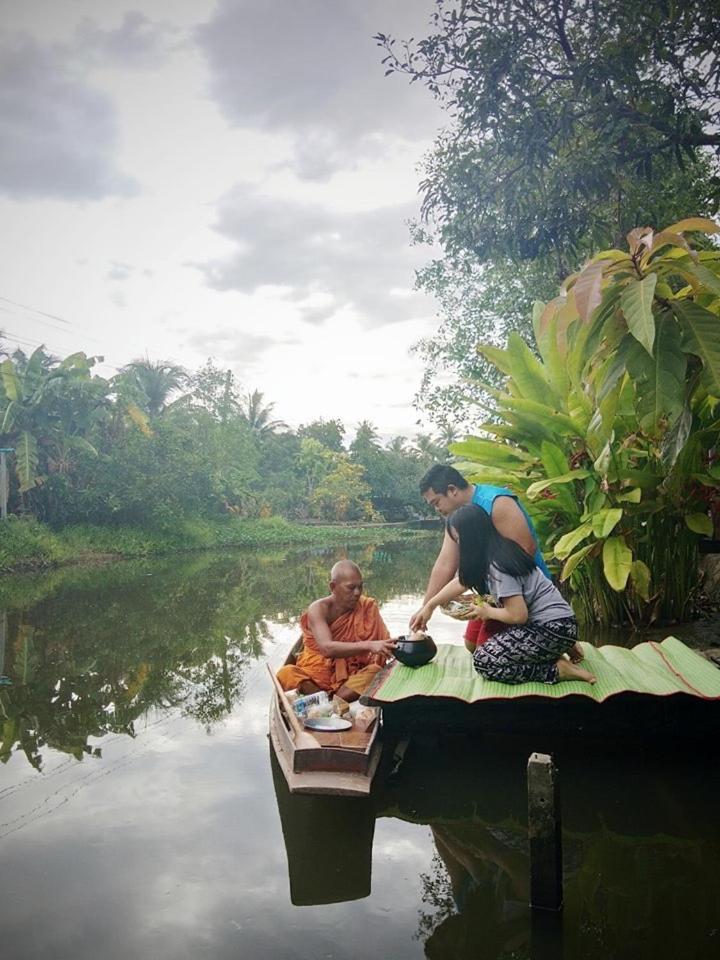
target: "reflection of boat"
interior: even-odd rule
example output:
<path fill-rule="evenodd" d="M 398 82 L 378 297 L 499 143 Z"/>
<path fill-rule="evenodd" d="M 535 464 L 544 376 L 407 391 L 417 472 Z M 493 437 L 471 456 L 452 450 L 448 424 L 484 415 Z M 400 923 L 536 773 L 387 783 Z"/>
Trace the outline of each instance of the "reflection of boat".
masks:
<path fill-rule="evenodd" d="M 270 707 L 270 735 L 278 762 L 285 776 L 291 793 L 323 794 L 345 796 L 365 796 L 369 793 L 381 753 L 378 719 L 367 732 L 354 728 L 340 732 L 323 732 L 306 730 L 292 708 L 274 673 L 270 671 L 273 679 L 274 691 Z M 294 646 L 285 662 L 294 663 L 301 646 L 301 639 Z"/>
<path fill-rule="evenodd" d="M 271 749 L 272 776 L 287 856 L 291 904 L 302 906 L 345 902 L 365 898 L 371 893 L 372 852 L 375 823 L 375 813 L 372 799 L 366 796 L 358 798 L 298 796 L 291 795 L 274 750 Z"/>

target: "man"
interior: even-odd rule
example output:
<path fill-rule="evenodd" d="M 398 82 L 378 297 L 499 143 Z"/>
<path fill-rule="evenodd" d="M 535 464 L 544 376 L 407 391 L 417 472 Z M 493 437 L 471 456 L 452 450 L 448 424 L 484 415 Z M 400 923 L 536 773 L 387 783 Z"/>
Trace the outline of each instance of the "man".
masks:
<path fill-rule="evenodd" d="M 303 649 L 295 665 L 286 665 L 277 672 L 278 679 L 285 690 L 296 689 L 304 695 L 322 690 L 335 694 L 348 702 L 354 701 L 364 692 L 395 646 L 381 617 L 376 601 L 363 595 L 363 581 L 360 569 L 350 560 L 341 560 L 334 565 L 330 574 L 330 594 L 313 602 L 302 616 L 300 623 L 303 633 Z"/>
<path fill-rule="evenodd" d="M 485 510 L 490 515 L 496 529 L 504 536 L 515 541 L 529 554 L 534 557 L 537 564 L 547 577 L 551 577 L 537 545 L 536 535 L 531 519 L 508 488 L 469 484 L 454 467 L 438 464 L 430 468 L 420 481 L 420 491 L 426 502 L 445 517 L 463 505 L 473 503 Z M 458 546 L 446 530 L 441 548 L 431 573 L 423 601 L 423 605 L 456 576 L 458 568 L 459 556 Z M 425 626 L 418 610 L 410 620 L 410 630 L 423 630 Z"/>

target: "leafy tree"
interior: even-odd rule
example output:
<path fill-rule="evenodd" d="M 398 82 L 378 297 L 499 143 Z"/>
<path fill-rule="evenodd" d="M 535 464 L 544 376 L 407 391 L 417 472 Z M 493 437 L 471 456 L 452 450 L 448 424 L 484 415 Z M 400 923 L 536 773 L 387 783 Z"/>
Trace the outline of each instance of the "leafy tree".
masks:
<path fill-rule="evenodd" d="M 427 227 L 416 230 L 416 240 L 439 241 L 445 254 L 419 274 L 419 285 L 440 299 L 441 323 L 437 334 L 417 347 L 427 366 L 417 401 L 435 420 L 468 403 L 467 379 L 493 377 L 492 370 L 474 354 L 473 339 L 504 341 L 511 329 L 530 336 L 527 291 L 549 298 L 550 288 L 598 248 L 616 246 L 630 229 L 650 223 L 672 222 L 687 214 L 714 215 L 720 202 L 718 151 L 720 147 L 720 61 L 715 53 L 720 39 L 720 20 L 716 0 L 694 0 L 677 4 L 656 0 L 640 5 L 604 0 L 438 0 L 428 37 L 403 44 L 381 33 L 377 36 L 388 72 L 399 72 L 422 84 L 448 109 L 449 121 L 426 160 L 422 212 Z"/>
<path fill-rule="evenodd" d="M 506 349 L 484 344 L 480 351 L 506 376 L 503 389 L 486 388 L 495 401 L 496 419 L 481 426 L 484 435 L 453 445 L 453 453 L 465 459 L 461 467 L 473 482 L 505 483 L 528 498 L 544 545 L 561 564 L 560 579 L 569 581 L 579 614 L 602 623 L 671 621 L 691 615 L 700 580 L 697 545 L 698 534 L 712 535 L 720 513 L 720 472 L 715 461 L 720 435 L 718 412 L 720 390 L 720 251 L 693 249 L 685 235 L 694 231 L 720 233 L 713 222 L 692 217 L 656 234 L 647 228 L 630 232 L 628 250 L 608 249 L 593 257 L 582 271 L 568 278 L 559 297 L 535 308 L 535 329 L 540 361 L 516 333 L 510 335 Z"/>
<path fill-rule="evenodd" d="M 191 379 L 192 385 L 191 402 L 207 409 L 215 420 L 222 423 L 227 423 L 230 419 L 242 416 L 242 402 L 237 383 L 231 370 L 219 370 L 210 358 L 205 365 Z"/>
<path fill-rule="evenodd" d="M 720 180 L 709 180 L 701 149 L 712 149 L 716 172 L 720 119 L 720 20 L 717 3 L 708 0 L 680 3 L 652 0 L 641 5 L 611 0 L 438 0 L 430 36 L 399 48 L 394 40 L 378 34 L 388 70 L 401 72 L 422 83 L 448 107 L 452 119 L 429 161 L 424 189 L 424 212 L 439 224 L 446 250 L 473 251 L 479 260 L 497 259 L 528 260 L 547 254 L 557 257 L 557 268 L 563 276 L 590 244 L 608 244 L 639 223 L 657 222 L 658 184 L 678 171 L 686 188 L 696 179 L 698 205 L 673 195 L 672 203 L 682 200 L 685 210 L 720 201 Z"/>
<path fill-rule="evenodd" d="M 369 487 L 364 478 L 364 469 L 360 464 L 351 462 L 346 454 L 332 454 L 332 468 L 316 486 L 310 499 L 310 508 L 312 515 L 320 519 L 343 521 L 374 519 Z"/>
<path fill-rule="evenodd" d="M 344 450 L 343 442 L 345 433 L 344 424 L 339 419 L 325 420 L 321 418 L 299 428 L 296 435 L 301 438 L 310 437 L 316 439 L 328 449 L 338 453 Z"/>

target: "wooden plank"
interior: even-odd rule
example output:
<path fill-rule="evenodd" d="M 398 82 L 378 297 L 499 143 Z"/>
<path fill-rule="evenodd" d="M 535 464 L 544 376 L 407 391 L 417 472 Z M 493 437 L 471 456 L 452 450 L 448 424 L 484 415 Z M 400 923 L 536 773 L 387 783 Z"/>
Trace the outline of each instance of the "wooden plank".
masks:
<path fill-rule="evenodd" d="M 273 670 L 266 664 L 269 673 L 273 682 L 278 700 L 293 730 L 296 748 L 301 749 L 312 749 L 317 747 L 318 743 L 313 736 L 306 731 L 302 726 L 277 677 Z"/>

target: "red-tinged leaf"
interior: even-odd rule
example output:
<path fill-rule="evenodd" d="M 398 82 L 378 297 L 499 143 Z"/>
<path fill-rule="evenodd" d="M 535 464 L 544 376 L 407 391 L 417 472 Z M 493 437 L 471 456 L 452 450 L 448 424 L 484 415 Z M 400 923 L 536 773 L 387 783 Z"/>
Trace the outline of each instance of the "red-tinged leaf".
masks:
<path fill-rule="evenodd" d="M 600 261 L 586 266 L 580 274 L 574 286 L 575 300 L 578 311 L 583 321 L 588 323 L 596 307 L 600 305 L 602 297 L 601 291 L 604 263 Z"/>

